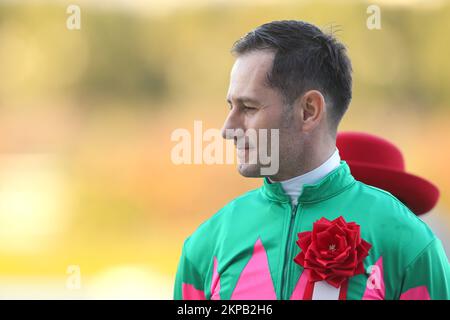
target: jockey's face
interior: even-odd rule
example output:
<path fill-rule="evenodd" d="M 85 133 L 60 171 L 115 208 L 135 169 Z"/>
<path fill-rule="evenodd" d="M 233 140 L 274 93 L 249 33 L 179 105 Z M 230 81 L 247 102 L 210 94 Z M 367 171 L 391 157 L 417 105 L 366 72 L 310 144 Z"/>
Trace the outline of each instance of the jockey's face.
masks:
<path fill-rule="evenodd" d="M 267 84 L 267 76 L 271 69 L 274 57 L 274 52 L 266 50 L 256 50 L 238 56 L 232 68 L 227 99 L 230 109 L 222 130 L 223 138 L 233 139 L 237 147 L 239 161 L 238 170 L 245 177 L 258 177 L 266 175 L 276 176 L 296 158 L 295 153 L 301 152 L 299 135 L 301 131 L 293 117 L 292 108 L 285 106 L 281 93 Z M 264 154 L 268 153 L 273 161 L 279 158 L 279 171 L 277 166 L 276 171 L 271 174 L 265 174 L 261 172 L 262 165 L 258 154 L 258 150 Z M 262 145 L 259 134 L 256 142 L 251 136 L 251 132 L 264 133 L 259 129 L 266 129 L 267 142 Z M 279 142 L 271 133 L 271 129 L 279 129 Z M 256 163 L 250 159 L 257 159 Z M 278 154 L 270 154 L 274 151 Z"/>

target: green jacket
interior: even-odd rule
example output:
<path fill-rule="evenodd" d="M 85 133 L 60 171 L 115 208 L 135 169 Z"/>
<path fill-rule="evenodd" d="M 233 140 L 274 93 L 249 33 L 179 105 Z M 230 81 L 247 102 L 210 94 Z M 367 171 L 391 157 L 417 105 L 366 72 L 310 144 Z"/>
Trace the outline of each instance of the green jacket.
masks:
<path fill-rule="evenodd" d="M 450 299 L 450 267 L 441 242 L 426 225 L 401 202 L 389 193 L 355 180 L 346 162 L 341 160 L 341 165 L 316 184 L 305 185 L 296 206 L 292 207 L 290 199 L 284 192 L 280 183 L 270 183 L 266 177 L 262 186 L 233 200 L 202 224 L 184 242 L 175 282 L 174 299 L 304 299 L 308 281 L 306 269 L 293 260 L 301 250 L 297 242 L 299 233 L 312 230 L 314 222 L 322 218 L 333 220 L 341 216 L 348 222 L 354 222 L 360 226 L 360 237 L 372 245 L 363 263 L 365 272 L 349 277 L 346 287 L 345 298 L 354 300 L 367 299 Z M 337 289 L 324 282 L 313 286 L 313 299 L 335 299 Z"/>

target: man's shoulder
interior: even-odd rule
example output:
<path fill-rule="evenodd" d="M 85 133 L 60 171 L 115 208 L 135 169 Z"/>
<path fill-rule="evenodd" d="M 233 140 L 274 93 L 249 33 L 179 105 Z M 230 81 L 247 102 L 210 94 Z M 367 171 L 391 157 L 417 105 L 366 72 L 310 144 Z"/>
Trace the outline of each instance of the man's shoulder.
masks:
<path fill-rule="evenodd" d="M 356 181 L 357 189 L 355 196 L 363 203 L 366 204 L 366 210 L 377 216 L 375 218 L 379 220 L 384 219 L 387 221 L 395 220 L 399 220 L 406 225 L 425 226 L 427 225 L 416 215 L 399 199 L 388 191 L 366 184 L 360 181 Z"/>
<path fill-rule="evenodd" d="M 356 183 L 356 191 L 355 196 L 361 201 L 369 206 L 366 207 L 377 211 L 380 218 L 382 217 L 387 218 L 391 217 L 394 218 L 406 218 L 415 222 L 423 224 L 423 223 L 404 203 L 391 193 L 387 191 L 374 186 L 369 185 L 357 180 Z"/>
<path fill-rule="evenodd" d="M 411 211 L 403 202 L 387 191 L 357 181 L 357 191 L 355 195 L 364 206 L 362 215 L 366 215 L 367 221 L 374 229 L 376 233 L 382 234 L 388 244 L 394 242 L 399 244 L 403 250 L 410 249 L 412 254 L 415 252 L 424 248 L 436 238 L 434 234 L 427 224 Z"/>
<path fill-rule="evenodd" d="M 216 243 L 218 238 L 222 237 L 232 224 L 236 222 L 237 208 L 241 209 L 261 200 L 260 188 L 256 188 L 238 196 L 227 203 L 220 209 L 210 217 L 200 224 L 196 229 L 186 240 L 186 246 L 191 250 L 207 252 L 209 250 L 211 250 Z"/>
<path fill-rule="evenodd" d="M 193 235 L 197 232 L 203 232 L 204 229 L 214 228 L 215 227 L 222 224 L 236 208 L 240 207 L 243 205 L 249 205 L 254 202 L 260 198 L 260 188 L 250 190 L 238 196 L 231 200 L 227 203 L 215 213 L 207 219 L 201 224 L 199 226 Z"/>

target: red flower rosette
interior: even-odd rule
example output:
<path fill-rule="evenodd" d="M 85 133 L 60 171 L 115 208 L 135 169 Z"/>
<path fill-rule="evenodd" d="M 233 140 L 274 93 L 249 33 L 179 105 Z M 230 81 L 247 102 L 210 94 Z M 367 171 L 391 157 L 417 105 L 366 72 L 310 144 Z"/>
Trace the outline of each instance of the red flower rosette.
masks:
<path fill-rule="evenodd" d="M 296 243 L 300 247 L 301 251 L 293 260 L 305 269 L 310 269 L 310 281 L 315 282 L 324 280 L 334 287 L 339 288 L 345 280 L 351 277 L 365 272 L 363 261 L 367 255 L 372 245 L 360 237 L 360 226 L 353 222 L 347 223 L 342 216 L 332 221 L 322 218 L 314 223 L 312 231 L 298 233 L 298 239 Z"/>

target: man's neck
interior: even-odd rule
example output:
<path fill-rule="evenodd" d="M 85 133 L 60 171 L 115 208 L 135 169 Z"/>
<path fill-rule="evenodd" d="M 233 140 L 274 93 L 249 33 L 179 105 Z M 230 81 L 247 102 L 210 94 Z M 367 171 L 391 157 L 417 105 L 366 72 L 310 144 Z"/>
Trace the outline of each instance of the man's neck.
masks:
<path fill-rule="evenodd" d="M 322 164 L 310 171 L 300 175 L 283 181 L 279 181 L 287 195 L 289 195 L 293 204 L 295 205 L 297 204 L 297 200 L 301 193 L 303 188 L 303 184 L 313 184 L 319 182 L 323 178 L 329 173 L 339 166 L 341 160 L 337 149 L 335 149 L 334 153 L 324 162 Z M 270 182 L 275 182 L 269 178 L 268 178 Z"/>

